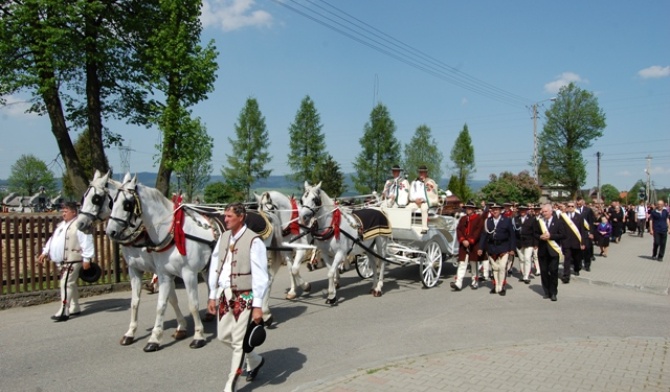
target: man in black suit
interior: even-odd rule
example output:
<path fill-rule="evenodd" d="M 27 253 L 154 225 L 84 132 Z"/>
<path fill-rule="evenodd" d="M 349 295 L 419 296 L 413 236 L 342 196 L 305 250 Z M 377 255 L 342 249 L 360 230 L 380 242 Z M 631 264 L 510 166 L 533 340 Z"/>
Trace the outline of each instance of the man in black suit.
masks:
<path fill-rule="evenodd" d="M 553 212 L 551 204 L 547 203 L 542 206 L 541 215 L 538 219 L 535 234 L 538 244 L 538 257 L 540 265 L 542 286 L 544 291 L 544 299 L 549 298 L 553 301 L 557 301 L 558 273 L 558 269 L 559 261 L 562 256 L 562 251 L 559 243 L 565 238 L 565 226 Z"/>
<path fill-rule="evenodd" d="M 490 293 L 493 294 L 497 293 L 502 296 L 506 295 L 505 284 L 506 286 L 507 263 L 508 257 L 514 253 L 515 245 L 515 233 L 511 219 L 501 215 L 501 205 L 494 203 L 489 207 L 490 213 L 484 224 L 484 228 L 480 237 L 478 255 L 481 255 L 485 251 L 488 255 L 489 261 L 493 271 L 493 287 Z"/>
<path fill-rule="evenodd" d="M 576 205 L 574 201 L 568 201 L 566 205 L 566 211 L 561 214 L 561 218 L 565 224 L 566 228 L 565 237 L 561 244 L 564 255 L 564 266 L 562 280 L 565 284 L 569 283 L 572 269 L 574 268 L 574 275 L 579 276 L 582 265 L 583 251 L 585 247 L 584 240 L 587 236 L 587 232 L 584 228 L 584 222 L 582 217 L 579 213 L 575 212 Z"/>
<path fill-rule="evenodd" d="M 592 209 L 586 205 L 584 199 L 579 195 L 576 199 L 576 211 L 582 216 L 584 223 L 584 227 L 587 233 L 584 243 L 585 248 L 582 253 L 583 259 L 583 266 L 585 271 L 590 271 L 591 263 L 593 259 L 594 240 L 595 226 L 596 228 L 595 215 Z"/>
<path fill-rule="evenodd" d="M 536 218 L 528 216 L 529 206 L 522 205 L 518 207 L 518 215 L 514 217 L 512 221 L 515 229 L 516 237 L 515 241 L 519 258 L 519 266 L 521 276 L 518 280 L 530 285 L 530 278 L 529 276 L 532 264 L 533 249 L 536 247 L 536 240 L 534 236 L 534 233 L 536 225 Z"/>

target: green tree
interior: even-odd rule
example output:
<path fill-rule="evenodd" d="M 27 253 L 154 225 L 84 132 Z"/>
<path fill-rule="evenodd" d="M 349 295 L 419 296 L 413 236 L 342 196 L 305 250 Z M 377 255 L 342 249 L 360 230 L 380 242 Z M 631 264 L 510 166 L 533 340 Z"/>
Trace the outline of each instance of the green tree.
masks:
<path fill-rule="evenodd" d="M 232 155 L 227 155 L 228 167 L 223 167 L 222 174 L 228 184 L 243 192 L 245 198 L 251 198 L 251 185 L 258 179 L 266 179 L 272 171 L 264 168 L 272 160 L 268 152 L 269 138 L 264 119 L 255 98 L 248 98 L 245 106 L 240 113 L 235 129 L 237 140 L 227 138 L 232 148 Z"/>
<path fill-rule="evenodd" d="M 646 190 L 646 182 L 641 179 L 640 179 L 632 186 L 628 192 L 628 200 L 635 203 L 638 203 L 640 199 L 639 194 L 641 189 Z"/>
<path fill-rule="evenodd" d="M 201 191 L 209 181 L 212 168 L 211 164 L 213 144 L 213 138 L 209 136 L 204 126 L 201 122 L 199 118 L 187 122 L 188 133 L 192 135 L 191 139 L 193 143 L 182 146 L 179 152 L 179 157 L 175 164 L 175 171 L 181 178 L 180 182 L 183 187 L 186 202 L 192 202 L 196 193 Z"/>
<path fill-rule="evenodd" d="M 442 165 L 443 155 L 437 147 L 437 142 L 432 135 L 431 130 L 427 125 L 421 125 L 416 130 L 414 135 L 408 144 L 404 146 L 404 170 L 411 175 L 415 175 L 418 171 L 419 166 L 423 165 L 427 166 L 429 175 L 439 184 L 442 177 Z"/>
<path fill-rule="evenodd" d="M 325 160 L 325 139 L 321 129 L 320 117 L 311 98 L 307 95 L 301 102 L 300 107 L 296 114 L 294 121 L 289 128 L 290 146 L 290 151 L 288 155 L 288 164 L 292 171 L 288 177 L 302 186 L 303 182 L 307 181 L 311 183 L 316 183 L 320 181 L 314 169 L 320 165 Z"/>
<path fill-rule="evenodd" d="M 204 202 L 212 204 L 215 203 L 226 203 L 243 200 L 244 194 L 235 189 L 232 189 L 229 184 L 223 183 L 225 182 L 217 182 L 211 183 L 204 187 Z"/>
<path fill-rule="evenodd" d="M 216 59 L 217 53 L 212 40 L 205 48 L 200 45 L 200 35 L 203 27 L 200 20 L 201 0 L 161 0 L 152 19 L 154 27 L 149 34 L 146 48 L 140 53 L 145 65 L 145 71 L 148 76 L 147 87 L 150 92 L 159 91 L 159 96 L 164 96 L 164 103 L 154 99 L 148 102 L 153 111 L 154 117 L 162 133 L 162 143 L 160 147 L 160 160 L 156 183 L 156 188 L 165 194 L 168 194 L 171 175 L 179 158 L 179 151 L 196 141 L 193 133 L 188 133 L 194 129 L 188 126 L 191 114 L 188 108 L 207 98 L 207 94 L 212 91 L 218 67 Z"/>
<path fill-rule="evenodd" d="M 340 166 L 329 153 L 326 156 L 322 163 L 318 165 L 315 171 L 315 177 L 319 179 L 318 181 L 322 183 L 321 189 L 327 192 L 332 197 L 339 197 L 346 191 L 346 187 L 344 175 L 341 170 Z"/>
<path fill-rule="evenodd" d="M 560 184 L 566 187 L 575 196 L 586 180 L 586 162 L 583 157 L 583 151 L 591 146 L 595 140 L 603 135 L 603 130 L 606 125 L 604 112 L 600 108 L 596 97 L 591 93 L 577 87 L 573 82 L 561 88 L 554 103 L 545 113 L 547 120 L 542 131 L 539 136 L 539 150 L 540 158 L 545 160 L 549 170 L 544 172 L 543 183 Z"/>
<path fill-rule="evenodd" d="M 450 158 L 454 164 L 457 175 L 458 184 L 455 189 L 449 189 L 462 200 L 469 200 L 472 196 L 472 192 L 467 182 L 475 171 L 475 158 L 474 149 L 467 124 L 464 124 L 462 131 L 459 134 L 451 151 Z"/>
<path fill-rule="evenodd" d="M 386 107 L 380 103 L 371 111 L 369 122 L 365 124 L 364 133 L 360 140 L 362 150 L 355 160 L 354 165 L 356 172 L 353 179 L 356 190 L 364 194 L 374 191 L 382 191 L 390 167 L 400 161 L 400 144 L 395 136 L 396 127 Z"/>
<path fill-rule="evenodd" d="M 23 154 L 11 167 L 10 177 L 8 178 L 9 191 L 18 193 L 22 195 L 31 196 L 37 192 L 43 186 L 48 194 L 53 194 L 56 190 L 56 182 L 53 174 L 48 168 L 45 162 L 30 154 Z"/>
<path fill-rule="evenodd" d="M 480 198 L 489 201 L 495 201 L 499 203 L 510 202 L 516 202 L 521 204 L 536 203 L 539 199 L 541 195 L 541 191 L 532 175 L 527 171 L 523 171 L 516 175 L 510 172 L 503 172 L 498 176 L 491 174 L 489 183 L 480 190 Z"/>
<path fill-rule="evenodd" d="M 620 199 L 620 193 L 618 189 L 612 185 L 610 184 L 605 184 L 601 186 L 601 197 L 605 202 L 606 203 L 610 203 L 613 201 L 619 201 Z"/>

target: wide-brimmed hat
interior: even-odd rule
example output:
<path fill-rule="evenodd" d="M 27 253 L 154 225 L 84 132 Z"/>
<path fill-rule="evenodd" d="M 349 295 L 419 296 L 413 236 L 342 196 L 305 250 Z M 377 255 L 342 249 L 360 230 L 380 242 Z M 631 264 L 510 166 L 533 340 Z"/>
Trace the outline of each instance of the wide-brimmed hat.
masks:
<path fill-rule="evenodd" d="M 426 172 L 428 171 L 428 167 L 427 169 L 426 165 L 421 165 L 420 167 L 419 165 L 418 172 Z"/>
<path fill-rule="evenodd" d="M 531 207 L 535 210 L 541 210 L 542 207 L 541 204 L 536 204 Z"/>
<path fill-rule="evenodd" d="M 400 166 L 396 164 L 392 166 L 390 170 L 393 171 L 400 171 L 402 170 Z"/>
<path fill-rule="evenodd" d="M 528 210 L 532 208 L 530 205 L 519 205 L 517 208 L 520 210 Z"/>
<path fill-rule="evenodd" d="M 502 204 L 501 206 L 500 204 L 496 202 L 492 202 L 490 203 L 489 204 L 489 209 L 498 208 L 502 208 Z"/>
<path fill-rule="evenodd" d="M 79 274 L 79 278 L 85 282 L 89 283 L 93 283 L 97 282 L 100 278 L 102 274 L 101 268 L 98 264 L 94 262 L 90 262 L 90 268 L 86 270 L 82 268 Z"/>
<path fill-rule="evenodd" d="M 252 321 L 248 326 L 244 339 L 243 344 L 243 350 L 246 354 L 252 352 L 254 348 L 263 344 L 266 339 L 266 332 L 262 324 L 257 324 Z"/>
<path fill-rule="evenodd" d="M 472 200 L 468 200 L 464 205 L 465 208 L 477 208 L 474 201 Z"/>

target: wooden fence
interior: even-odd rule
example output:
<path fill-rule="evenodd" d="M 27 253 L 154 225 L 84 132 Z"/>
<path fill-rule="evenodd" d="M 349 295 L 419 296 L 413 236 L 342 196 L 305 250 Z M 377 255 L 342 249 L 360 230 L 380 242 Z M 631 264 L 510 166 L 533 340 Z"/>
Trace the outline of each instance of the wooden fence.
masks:
<path fill-rule="evenodd" d="M 39 291 L 59 288 L 58 273 L 53 263 L 38 264 L 37 258 L 57 225 L 61 220 L 61 216 L 56 213 L 47 213 L 25 214 L 0 214 L 0 295 Z M 94 261 L 99 264 L 102 270 L 102 277 L 96 284 L 104 284 L 117 283 L 123 280 L 127 280 L 127 267 L 119 251 L 118 245 L 109 240 L 104 231 L 104 223 L 97 223 L 93 234 L 95 249 Z M 80 280 L 79 285 L 90 285 Z"/>

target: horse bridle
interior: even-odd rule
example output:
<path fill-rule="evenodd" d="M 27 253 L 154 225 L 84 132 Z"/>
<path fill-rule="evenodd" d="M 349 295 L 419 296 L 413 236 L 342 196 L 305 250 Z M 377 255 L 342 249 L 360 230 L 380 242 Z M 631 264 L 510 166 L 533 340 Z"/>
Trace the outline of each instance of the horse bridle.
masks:
<path fill-rule="evenodd" d="M 91 204 L 97 207 L 97 211 L 95 215 L 87 211 L 80 211 L 81 214 L 90 218 L 94 221 L 102 221 L 103 219 L 99 216 L 102 210 L 102 206 L 104 201 L 104 197 L 106 196 L 108 200 L 108 204 L 110 211 L 113 206 L 113 200 L 111 196 L 107 190 L 103 190 L 103 195 L 97 194 L 96 189 L 93 185 L 90 185 L 87 190 L 82 197 L 82 201 L 81 206 L 83 203 L 89 193 L 89 192 L 93 191 L 93 195 L 91 199 Z"/>
<path fill-rule="evenodd" d="M 119 197 L 122 193 L 129 193 L 133 197 L 129 199 L 127 198 L 122 201 L 123 210 L 128 213 L 126 220 L 110 215 L 109 219 L 116 222 L 122 226 L 123 232 L 129 229 L 133 230 L 128 237 L 117 241 L 120 243 L 128 243 L 134 241 L 144 230 L 142 222 L 142 209 L 140 200 L 137 194 L 137 189 L 127 189 L 119 188 L 116 196 L 113 201 L 113 204 L 116 204 Z M 139 221 L 139 223 L 133 223 L 132 220 Z"/>

